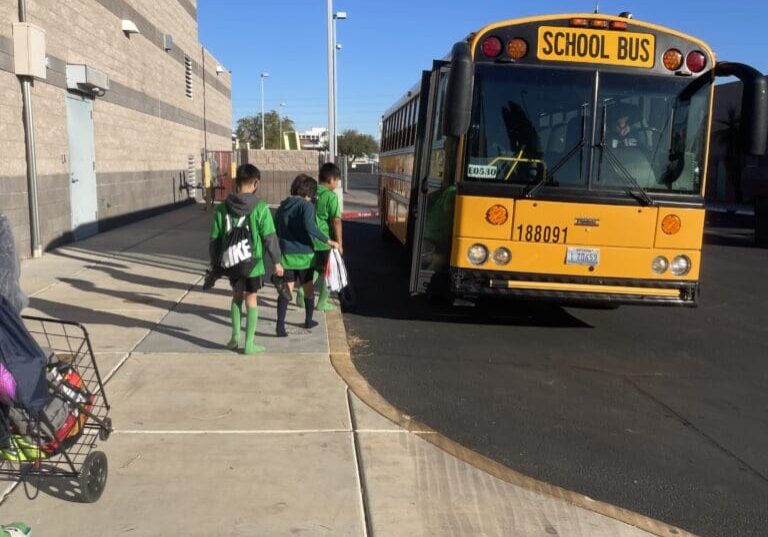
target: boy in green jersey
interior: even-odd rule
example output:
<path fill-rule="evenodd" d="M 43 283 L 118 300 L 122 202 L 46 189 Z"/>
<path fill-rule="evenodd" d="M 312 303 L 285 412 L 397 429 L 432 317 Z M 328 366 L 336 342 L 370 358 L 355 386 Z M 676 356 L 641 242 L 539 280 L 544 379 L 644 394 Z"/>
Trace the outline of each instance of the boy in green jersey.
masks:
<path fill-rule="evenodd" d="M 338 251 L 343 254 L 341 209 L 335 190 L 340 186 L 340 170 L 334 163 L 326 163 L 320 168 L 319 181 L 315 204 L 317 225 L 320 230 L 338 243 Z M 316 284 L 319 293 L 317 307 L 318 311 L 333 311 L 333 306 L 328 301 L 329 294 L 325 280 L 325 273 L 329 258 L 331 248 L 325 243 L 314 240 L 315 258 Z M 303 303 L 305 295 L 300 291 L 297 297 L 297 303 Z"/>
<path fill-rule="evenodd" d="M 285 269 L 285 279 L 290 291 L 287 296 L 280 294 L 278 298 L 277 327 L 277 337 L 286 337 L 285 321 L 290 295 L 295 285 L 302 286 L 306 294 L 304 303 L 305 313 L 305 328 L 313 328 L 316 324 L 313 320 L 314 305 L 313 270 L 315 259 L 315 243 L 321 243 L 330 249 L 340 246 L 317 227 L 315 209 L 311 202 L 317 191 L 317 184 L 315 179 L 301 173 L 291 184 L 291 196 L 282 202 L 275 217 L 282 255 L 282 264 Z"/>
<path fill-rule="evenodd" d="M 237 193 L 231 194 L 216 210 L 210 236 L 211 265 L 215 267 L 220 263 L 220 253 L 227 240 L 227 230 L 232 228 L 232 221 L 245 217 L 250 232 L 251 244 L 251 253 L 254 265 L 247 278 L 229 279 L 233 290 L 233 299 L 231 305 L 231 317 L 232 335 L 226 346 L 232 350 L 237 350 L 240 339 L 242 304 L 245 300 L 247 312 L 246 335 L 244 352 L 249 355 L 263 352 L 266 348 L 255 343 L 254 338 L 258 320 L 257 291 L 263 287 L 265 271 L 264 260 L 264 251 L 268 254 L 274 265 L 276 274 L 281 277 L 284 272 L 281 262 L 281 254 L 274 224 L 269 208 L 265 202 L 257 197 L 256 192 L 260 182 L 260 170 L 251 164 L 244 164 L 237 168 L 236 179 Z"/>

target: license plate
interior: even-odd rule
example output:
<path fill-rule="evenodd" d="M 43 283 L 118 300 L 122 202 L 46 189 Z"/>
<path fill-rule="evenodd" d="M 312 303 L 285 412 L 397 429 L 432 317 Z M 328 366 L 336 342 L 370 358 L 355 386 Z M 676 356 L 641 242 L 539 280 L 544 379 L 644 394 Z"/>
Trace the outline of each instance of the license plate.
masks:
<path fill-rule="evenodd" d="M 655 38 L 653 34 L 586 29 L 578 28 L 541 26 L 538 32 L 537 56 L 539 60 L 568 62 L 591 63 L 646 68 L 654 67 L 655 49 Z"/>
<path fill-rule="evenodd" d="M 600 249 L 574 248 L 568 248 L 566 256 L 566 264 L 575 265 L 579 265 L 594 266 L 599 264 L 600 258 Z"/>

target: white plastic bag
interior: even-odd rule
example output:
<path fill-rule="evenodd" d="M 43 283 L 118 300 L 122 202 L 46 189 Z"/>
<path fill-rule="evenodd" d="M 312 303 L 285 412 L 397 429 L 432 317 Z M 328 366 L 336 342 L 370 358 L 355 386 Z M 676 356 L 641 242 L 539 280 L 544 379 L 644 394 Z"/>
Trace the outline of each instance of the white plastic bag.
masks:
<path fill-rule="evenodd" d="M 332 249 L 328 264 L 326 268 L 326 284 L 329 291 L 334 292 L 339 292 L 348 285 L 348 278 L 346 269 L 341 255 L 336 249 Z"/>

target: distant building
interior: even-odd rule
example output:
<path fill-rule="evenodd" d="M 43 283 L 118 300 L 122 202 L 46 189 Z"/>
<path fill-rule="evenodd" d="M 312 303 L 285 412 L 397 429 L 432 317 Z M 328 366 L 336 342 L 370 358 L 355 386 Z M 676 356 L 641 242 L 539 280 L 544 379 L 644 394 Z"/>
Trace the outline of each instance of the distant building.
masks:
<path fill-rule="evenodd" d="M 31 93 L 37 169 L 37 192 L 41 247 L 45 249 L 167 208 L 190 198 L 183 185 L 201 181 L 202 150 L 232 150 L 231 75 L 199 42 L 196 0 L 149 2 L 142 0 L 119 0 L 79 2 L 48 0 L 26 0 L 28 26 L 19 25 L 19 0 L 0 1 L 0 156 L 0 210 L 12 220 L 19 253 L 26 256 L 31 252 L 30 195 L 28 188 L 22 86 L 18 75 L 35 75 Z"/>
<path fill-rule="evenodd" d="M 735 153 L 728 148 L 740 147 L 739 140 L 733 138 L 739 136 L 739 130 L 734 125 L 740 118 L 742 86 L 741 81 L 716 86 L 711 139 L 706 197 L 709 205 L 725 208 L 737 209 L 739 205 L 752 207 L 759 198 L 768 198 L 768 155 L 760 157 L 745 156 L 740 162 L 734 161 Z"/>
<path fill-rule="evenodd" d="M 329 141 L 328 132 L 327 128 L 316 127 L 299 134 L 299 137 L 301 145 L 301 149 L 308 150 L 315 150 L 322 151 L 327 149 Z"/>

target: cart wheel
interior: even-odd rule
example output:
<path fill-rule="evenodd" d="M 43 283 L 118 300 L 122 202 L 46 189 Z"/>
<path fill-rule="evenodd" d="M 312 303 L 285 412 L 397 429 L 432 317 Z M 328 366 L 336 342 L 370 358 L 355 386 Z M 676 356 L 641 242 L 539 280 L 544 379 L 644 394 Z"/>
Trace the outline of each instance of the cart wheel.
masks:
<path fill-rule="evenodd" d="M 106 455 L 100 451 L 92 451 L 86 458 L 83 464 L 79 477 L 79 483 L 81 491 L 81 500 L 85 503 L 95 503 L 100 497 L 105 487 L 108 473 L 108 461 Z"/>
<path fill-rule="evenodd" d="M 111 434 L 113 429 L 112 426 L 112 419 L 108 417 L 103 420 L 103 426 L 99 430 L 98 436 L 101 441 L 107 441 Z"/>

